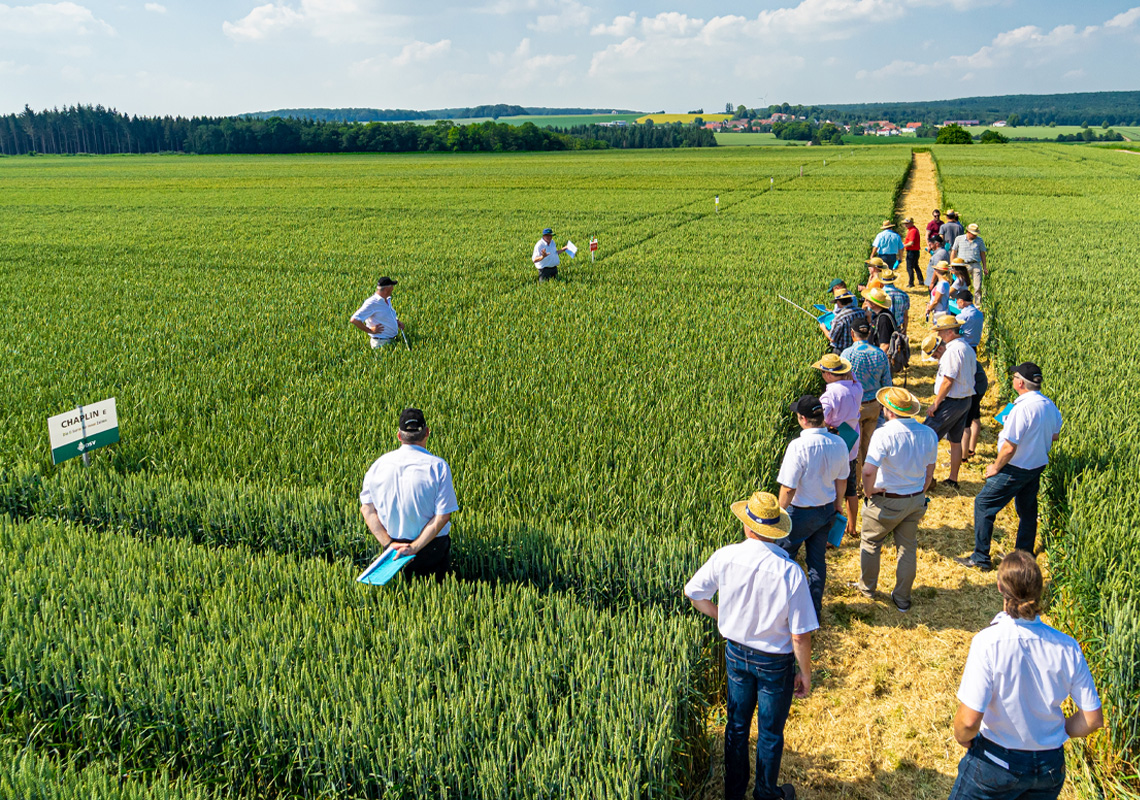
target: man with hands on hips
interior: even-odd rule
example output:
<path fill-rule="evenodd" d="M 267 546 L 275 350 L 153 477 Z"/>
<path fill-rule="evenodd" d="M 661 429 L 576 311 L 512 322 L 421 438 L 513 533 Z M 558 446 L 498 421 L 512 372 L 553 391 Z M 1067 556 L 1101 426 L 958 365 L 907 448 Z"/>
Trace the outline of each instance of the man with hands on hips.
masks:
<path fill-rule="evenodd" d="M 381 276 L 377 282 L 376 292 L 362 304 L 349 320 L 351 324 L 370 335 L 370 342 L 373 349 L 383 346 L 394 340 L 398 333 L 404 329 L 404 323 L 399 321 L 395 312 L 391 305 L 391 297 L 398 281 L 386 276 Z"/>

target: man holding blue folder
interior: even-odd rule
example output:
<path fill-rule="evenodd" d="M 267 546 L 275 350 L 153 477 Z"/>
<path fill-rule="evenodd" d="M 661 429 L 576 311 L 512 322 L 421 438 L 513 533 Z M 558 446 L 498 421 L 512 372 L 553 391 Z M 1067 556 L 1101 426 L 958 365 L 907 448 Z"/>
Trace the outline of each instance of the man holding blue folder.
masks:
<path fill-rule="evenodd" d="M 360 497 L 362 515 L 369 529 L 384 548 L 394 546 L 397 557 L 416 556 L 404 569 L 405 574 L 443 579 L 450 566 L 450 516 L 458 507 L 449 466 L 443 459 L 430 453 L 423 446 L 430 434 L 423 412 L 414 408 L 406 408 L 399 418 L 397 432 L 400 447 L 383 455 L 374 462 L 365 476 Z"/>

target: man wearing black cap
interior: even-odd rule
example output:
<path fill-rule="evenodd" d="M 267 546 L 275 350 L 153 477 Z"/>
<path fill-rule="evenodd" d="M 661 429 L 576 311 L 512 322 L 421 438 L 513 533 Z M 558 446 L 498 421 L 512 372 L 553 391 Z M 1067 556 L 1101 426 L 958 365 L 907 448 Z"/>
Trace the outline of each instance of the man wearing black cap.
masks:
<path fill-rule="evenodd" d="M 1019 520 L 1015 548 L 1033 553 L 1035 547 L 1040 476 L 1048 463 L 1048 454 L 1052 445 L 1059 438 L 1063 417 L 1053 402 L 1040 393 L 1042 378 L 1040 367 L 1031 362 L 1025 362 L 1012 369 L 1012 386 L 1018 395 L 998 437 L 998 454 L 995 461 L 985 472 L 986 484 L 976 497 L 974 506 L 975 548 L 971 556 L 954 559 L 964 566 L 990 572 L 993 568 L 989 552 L 996 515 L 1013 499 Z"/>
<path fill-rule="evenodd" d="M 558 248 L 553 239 L 553 232 L 551 228 L 545 228 L 540 239 L 535 245 L 532 256 L 532 260 L 539 272 L 539 281 L 557 277 L 557 268 L 560 262 L 559 254 L 565 252 L 567 248 Z"/>
<path fill-rule="evenodd" d="M 838 513 L 842 511 L 849 474 L 848 447 L 839 436 L 829 433 L 825 426 L 823 404 L 818 396 L 804 395 L 790 405 L 801 429 L 800 435 L 788 444 L 777 478 L 779 485 L 779 506 L 789 512 L 791 523 L 790 536 L 778 542 L 792 559 L 796 557 L 802 544 L 806 546 L 805 560 L 810 593 L 817 618 L 821 618 L 822 602 L 826 579 L 826 553 L 828 533 Z"/>
<path fill-rule="evenodd" d="M 391 305 L 391 297 L 398 281 L 386 276 L 382 276 L 378 279 L 376 292 L 363 303 L 350 319 L 350 323 L 359 329 L 369 334 L 372 348 L 382 347 L 393 340 L 404 327 L 403 323 L 399 321 L 395 312 Z"/>
<path fill-rule="evenodd" d="M 441 581 L 450 566 L 450 516 L 458 507 L 449 466 L 443 459 L 430 453 L 423 446 L 430 434 L 422 410 L 407 407 L 399 418 L 397 436 L 401 446 L 377 459 L 366 473 L 360 496 L 361 512 L 369 529 L 384 548 L 395 544 L 399 555 L 415 555 L 403 572 L 408 575 L 430 575 Z"/>

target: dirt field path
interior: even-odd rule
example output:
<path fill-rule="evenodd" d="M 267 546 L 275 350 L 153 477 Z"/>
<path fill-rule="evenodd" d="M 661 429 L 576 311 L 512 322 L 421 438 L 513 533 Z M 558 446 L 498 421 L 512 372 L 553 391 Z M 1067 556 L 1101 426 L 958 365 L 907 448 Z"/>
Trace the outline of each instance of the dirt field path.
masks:
<path fill-rule="evenodd" d="M 970 640 L 1002 608 L 994 574 L 964 569 L 950 559 L 973 550 L 973 498 L 982 486 L 984 468 L 995 459 L 997 385 L 990 368 L 990 388 L 983 404 L 983 428 L 975 459 L 961 468 L 959 491 L 938 484 L 930 494 L 930 507 L 920 529 L 917 574 L 910 613 L 900 614 L 888 598 L 894 579 L 894 547 L 884 545 L 879 589 L 883 599 L 869 602 L 848 585 L 859 577 L 859 549 L 857 540 L 829 553 L 823 627 L 813 641 L 813 693 L 804 701 L 795 701 L 787 729 L 781 780 L 794 783 L 801 798 L 947 798 L 963 751 L 952 739 L 951 722 L 958 703 L 955 696 Z M 918 153 L 896 218 L 912 217 L 923 232 L 934 208 L 941 208 L 933 161 L 928 153 Z M 925 362 L 919 345 L 930 328 L 924 320 L 925 288 L 912 288 L 909 332 L 913 355 L 905 384 L 927 405 L 933 398 L 934 362 Z M 714 710 L 709 723 L 717 733 L 712 771 L 703 798 L 723 798 L 723 742 L 724 706 Z M 1014 531 L 1017 519 L 1009 509 L 998 519 L 993 554 L 1004 554 L 1005 531 Z M 939 481 L 948 475 L 949 446 L 942 441 L 935 476 Z M 899 286 L 905 288 L 906 278 L 900 273 Z"/>

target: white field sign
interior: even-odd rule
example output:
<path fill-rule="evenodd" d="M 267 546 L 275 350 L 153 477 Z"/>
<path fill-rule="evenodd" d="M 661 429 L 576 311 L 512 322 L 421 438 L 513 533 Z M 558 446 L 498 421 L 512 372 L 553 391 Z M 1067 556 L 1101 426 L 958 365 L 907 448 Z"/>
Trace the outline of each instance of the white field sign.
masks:
<path fill-rule="evenodd" d="M 53 416 L 48 419 L 49 434 L 54 465 L 74 457 L 80 456 L 91 450 L 111 444 L 119 441 L 119 434 L 115 398 L 111 398 L 84 406 Z"/>

